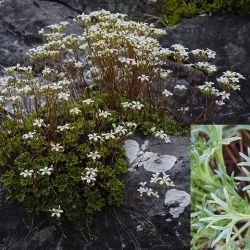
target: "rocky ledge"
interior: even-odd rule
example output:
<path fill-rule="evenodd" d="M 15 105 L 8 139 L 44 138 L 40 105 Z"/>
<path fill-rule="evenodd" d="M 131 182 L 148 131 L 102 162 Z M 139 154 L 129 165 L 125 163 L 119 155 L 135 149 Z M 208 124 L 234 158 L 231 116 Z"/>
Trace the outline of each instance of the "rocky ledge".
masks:
<path fill-rule="evenodd" d="M 123 207 L 109 207 L 102 211 L 93 218 L 93 223 L 88 229 L 81 232 L 77 231 L 72 225 L 64 224 L 61 226 L 54 226 L 50 221 L 50 217 L 38 216 L 33 216 L 27 213 L 21 205 L 14 202 L 5 200 L 3 187 L 0 188 L 0 250 L 39 249 L 53 250 L 90 249 L 160 249 L 169 250 L 178 246 L 178 250 L 189 249 L 190 234 L 189 227 L 189 206 L 190 202 L 189 187 L 189 174 L 188 159 L 189 137 L 170 137 L 171 143 L 166 144 L 152 137 L 145 137 L 133 136 L 125 142 L 125 147 L 129 165 L 129 171 L 124 180 L 126 184 L 125 203 Z M 153 197 L 141 197 L 137 190 L 140 182 L 150 182 L 151 175 L 156 172 L 164 172 L 169 175 L 175 186 L 167 186 L 158 188 L 159 198 Z M 143 161 L 135 163 L 135 159 L 138 154 L 144 156 Z M 148 154 L 154 155 L 154 157 L 147 158 Z"/>

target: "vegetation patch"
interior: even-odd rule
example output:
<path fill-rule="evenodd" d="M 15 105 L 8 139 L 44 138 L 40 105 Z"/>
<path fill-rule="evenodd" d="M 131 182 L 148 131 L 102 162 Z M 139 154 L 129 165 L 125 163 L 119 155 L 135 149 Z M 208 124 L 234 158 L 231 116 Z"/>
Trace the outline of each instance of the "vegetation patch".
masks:
<path fill-rule="evenodd" d="M 247 0 L 164 0 L 162 13 L 163 13 L 162 21 L 165 25 L 170 26 L 174 25 L 180 22 L 184 18 L 190 18 L 202 14 L 225 14 L 229 13 L 244 16 L 250 16 L 250 2 Z M 157 1 L 150 1 L 156 3 L 157 5 Z"/>
<path fill-rule="evenodd" d="M 236 126 L 212 125 L 202 125 L 198 126 L 193 126 L 191 134 L 192 138 L 192 145 L 190 157 L 191 163 L 191 186 L 192 208 L 191 218 L 192 234 L 192 249 L 209 249 L 215 247 L 222 249 L 249 249 L 250 221 L 250 207 L 249 203 L 250 199 L 250 173 L 249 168 L 250 164 L 249 152 L 249 134 L 250 126 Z"/>

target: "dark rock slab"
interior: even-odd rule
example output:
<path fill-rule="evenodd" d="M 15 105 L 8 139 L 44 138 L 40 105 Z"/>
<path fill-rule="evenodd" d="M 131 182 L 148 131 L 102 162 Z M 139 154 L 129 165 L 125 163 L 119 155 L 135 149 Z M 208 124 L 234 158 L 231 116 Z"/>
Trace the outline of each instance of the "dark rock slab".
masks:
<path fill-rule="evenodd" d="M 220 114 L 211 118 L 211 122 L 222 123 L 231 123 L 233 124 L 246 123 L 250 121 L 250 87 L 249 83 L 250 79 L 250 65 L 249 61 L 250 53 L 250 18 L 230 15 L 226 16 L 200 16 L 190 19 L 184 20 L 179 24 L 173 27 L 167 28 L 167 35 L 161 39 L 161 44 L 167 48 L 173 44 L 178 43 L 190 49 L 204 49 L 209 48 L 217 52 L 216 60 L 214 61 L 218 68 L 218 72 L 222 72 L 228 70 L 239 72 L 245 76 L 246 80 L 241 82 L 242 89 L 234 94 L 229 104 L 224 108 Z"/>
<path fill-rule="evenodd" d="M 151 197 L 141 198 L 137 190 L 141 181 L 149 181 L 153 172 L 146 171 L 142 165 L 125 176 L 126 190 L 124 195 L 125 199 L 125 204 L 121 207 L 108 207 L 102 211 L 93 218 L 93 224 L 86 230 L 79 232 L 73 226 L 66 223 L 60 226 L 53 225 L 50 218 L 45 216 L 33 216 L 27 213 L 21 205 L 11 201 L 7 201 L 4 197 L 4 190 L 2 186 L 0 189 L 0 250 L 41 249 L 51 250 L 57 249 L 61 250 L 100 249 L 161 249 L 168 250 L 175 249 L 177 245 L 178 250 L 189 249 L 190 234 L 189 223 L 189 177 L 188 158 L 189 138 L 185 137 L 171 137 L 171 143 L 166 144 L 151 137 L 145 138 L 134 136 L 129 139 L 137 141 L 140 146 L 148 139 L 148 147 L 144 150 L 149 150 L 155 153 L 174 155 L 177 159 L 175 165 L 165 173 L 169 174 L 175 185 L 174 187 L 166 187 L 159 189 L 159 198 Z M 175 202 L 165 203 L 166 200 L 171 200 L 170 190 L 179 199 Z M 188 202 L 181 208 L 183 202 Z"/>
<path fill-rule="evenodd" d="M 7 0 L 0 5 L 0 66 L 11 66 L 18 63 L 22 64 L 25 60 L 25 51 L 42 43 L 42 38 L 37 34 L 40 29 L 50 24 L 59 22 L 63 20 L 71 20 L 73 16 L 78 14 L 74 11 L 61 4 L 58 4 L 52 1 L 50 2 L 39 2 L 39 5 L 36 1 L 26 0 L 17 0 L 9 1 Z"/>

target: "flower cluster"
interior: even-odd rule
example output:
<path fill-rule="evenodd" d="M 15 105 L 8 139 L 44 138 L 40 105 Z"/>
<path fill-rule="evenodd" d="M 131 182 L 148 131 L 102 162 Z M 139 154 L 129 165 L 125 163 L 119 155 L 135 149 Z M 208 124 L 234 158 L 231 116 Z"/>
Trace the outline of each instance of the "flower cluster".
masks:
<path fill-rule="evenodd" d="M 238 84 L 240 80 L 241 79 L 245 79 L 242 75 L 236 72 L 235 72 L 228 71 L 224 72 L 222 76 L 218 78 L 217 77 L 217 81 L 222 89 L 231 90 L 229 89 L 236 90 L 240 90 L 240 85 Z"/>
<path fill-rule="evenodd" d="M 173 181 L 171 181 L 170 177 L 164 173 L 161 174 L 164 176 L 160 177 L 161 173 L 158 172 L 154 174 L 153 173 L 150 181 L 150 183 L 156 183 L 156 184 L 158 183 L 159 185 L 174 186 Z"/>
<path fill-rule="evenodd" d="M 143 104 L 138 101 L 134 101 L 130 102 L 123 102 L 122 105 L 124 108 L 130 108 L 136 110 L 141 110 L 144 106 Z"/>
<path fill-rule="evenodd" d="M 152 127 L 154 128 L 151 128 L 151 132 L 153 133 L 155 137 L 160 139 L 165 140 L 165 143 L 170 143 L 170 139 L 168 135 L 162 130 L 156 130 L 156 127 Z"/>
<path fill-rule="evenodd" d="M 164 174 L 166 173 L 162 173 L 162 177 L 161 176 L 160 177 L 161 173 L 157 172 L 154 175 L 153 173 L 150 180 L 150 184 L 151 183 L 162 185 L 171 186 L 175 186 L 173 182 L 170 178 L 169 175 Z M 147 184 L 147 182 L 140 182 L 139 185 L 140 185 L 138 189 L 137 190 L 140 194 L 140 196 L 143 196 L 145 194 L 148 196 L 153 196 L 157 198 L 159 198 L 159 195 L 157 191 L 155 191 L 151 188 L 146 186 Z"/>
<path fill-rule="evenodd" d="M 96 86 L 109 95 L 108 101 L 111 107 L 116 107 L 116 102 L 121 96 L 126 100 L 137 100 L 132 102 L 123 102 L 123 107 L 141 111 L 146 103 L 150 106 L 157 107 L 160 102 L 163 106 L 170 104 L 164 100 L 176 95 L 180 92 L 190 88 L 192 94 L 197 89 L 201 90 L 200 93 L 206 97 L 201 104 L 203 116 L 198 116 L 202 119 L 214 112 L 225 103 L 221 95 L 222 91 L 230 92 L 240 89 L 239 81 L 244 78 L 240 73 L 225 71 L 221 77 L 217 77 L 217 81 L 212 88 L 206 84 L 216 72 L 218 68 L 209 61 L 216 57 L 216 52 L 209 49 L 197 49 L 189 51 L 182 44 L 173 44 L 170 48 L 164 48 L 159 44 L 157 37 L 166 33 L 164 29 L 156 29 L 153 24 L 139 23 L 126 20 L 126 14 L 113 14 L 108 11 L 102 10 L 76 16 L 74 20 L 82 29 L 82 35 L 67 34 L 64 30 L 68 27 L 68 22 L 62 22 L 58 24 L 48 26 L 41 30 L 40 34 L 44 36 L 47 42 L 43 45 L 31 50 L 27 53 L 30 59 L 44 67 L 38 78 L 32 67 L 22 67 L 18 65 L 6 69 L 7 76 L 0 78 L 0 104 L 19 117 L 23 117 L 35 109 L 39 114 L 45 106 L 49 115 L 52 108 L 51 103 L 55 103 L 59 111 L 65 111 L 59 107 L 64 103 L 74 100 L 80 93 L 79 89 L 89 86 Z M 206 82 L 197 84 L 193 81 L 190 87 L 177 82 L 179 71 L 182 67 L 187 68 L 191 75 L 200 72 L 204 72 L 204 78 Z M 82 112 L 80 107 L 74 107 L 69 111 L 73 115 L 78 115 Z M 99 118 L 107 118 L 111 114 L 107 111 L 100 110 Z M 193 94 L 186 99 L 185 107 L 192 106 Z M 93 100 L 89 98 L 81 102 L 86 105 L 93 105 Z M 167 88 L 161 97 L 162 87 L 166 84 Z M 174 68 L 167 63 L 166 58 L 173 63 Z M 153 108 L 149 108 L 149 112 L 154 112 Z M 45 60 L 48 64 L 42 65 Z M 178 90 L 173 94 L 173 89 Z M 195 110 L 190 110 L 190 115 Z M 162 107 L 167 111 L 167 107 Z M 43 125 L 38 123 L 39 127 Z"/>
<path fill-rule="evenodd" d="M 146 187 L 147 182 L 146 184 L 146 182 L 141 182 L 139 183 L 140 187 L 136 190 L 140 193 L 140 196 L 144 196 L 142 195 L 145 194 L 150 197 L 151 196 L 155 196 L 153 197 L 159 198 L 159 195 L 157 191 L 154 192 L 152 188 Z"/>
<path fill-rule="evenodd" d="M 91 184 L 93 185 L 95 183 L 98 171 L 97 168 L 86 168 L 84 172 L 83 174 L 82 172 L 81 178 L 83 182 L 84 180 L 87 184 Z"/>
<path fill-rule="evenodd" d="M 37 171 L 38 174 L 44 175 L 48 174 L 46 175 L 51 175 L 51 174 L 53 170 L 53 165 L 49 166 L 51 167 L 45 167 L 38 170 L 40 171 Z M 32 168 L 32 170 L 27 170 L 27 169 L 23 171 L 20 174 L 20 176 L 23 176 L 24 178 L 28 177 L 32 177 L 32 176 L 35 172 Z"/>

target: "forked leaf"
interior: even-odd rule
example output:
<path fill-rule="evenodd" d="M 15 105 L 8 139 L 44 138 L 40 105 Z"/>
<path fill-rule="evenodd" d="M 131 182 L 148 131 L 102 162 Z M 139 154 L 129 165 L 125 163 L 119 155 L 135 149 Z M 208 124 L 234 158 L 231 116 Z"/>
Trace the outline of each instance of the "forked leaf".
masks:
<path fill-rule="evenodd" d="M 222 139 L 222 144 L 225 145 L 229 145 L 231 142 L 236 141 L 241 139 L 242 138 L 238 136 L 234 136 L 236 137 L 226 138 Z"/>

